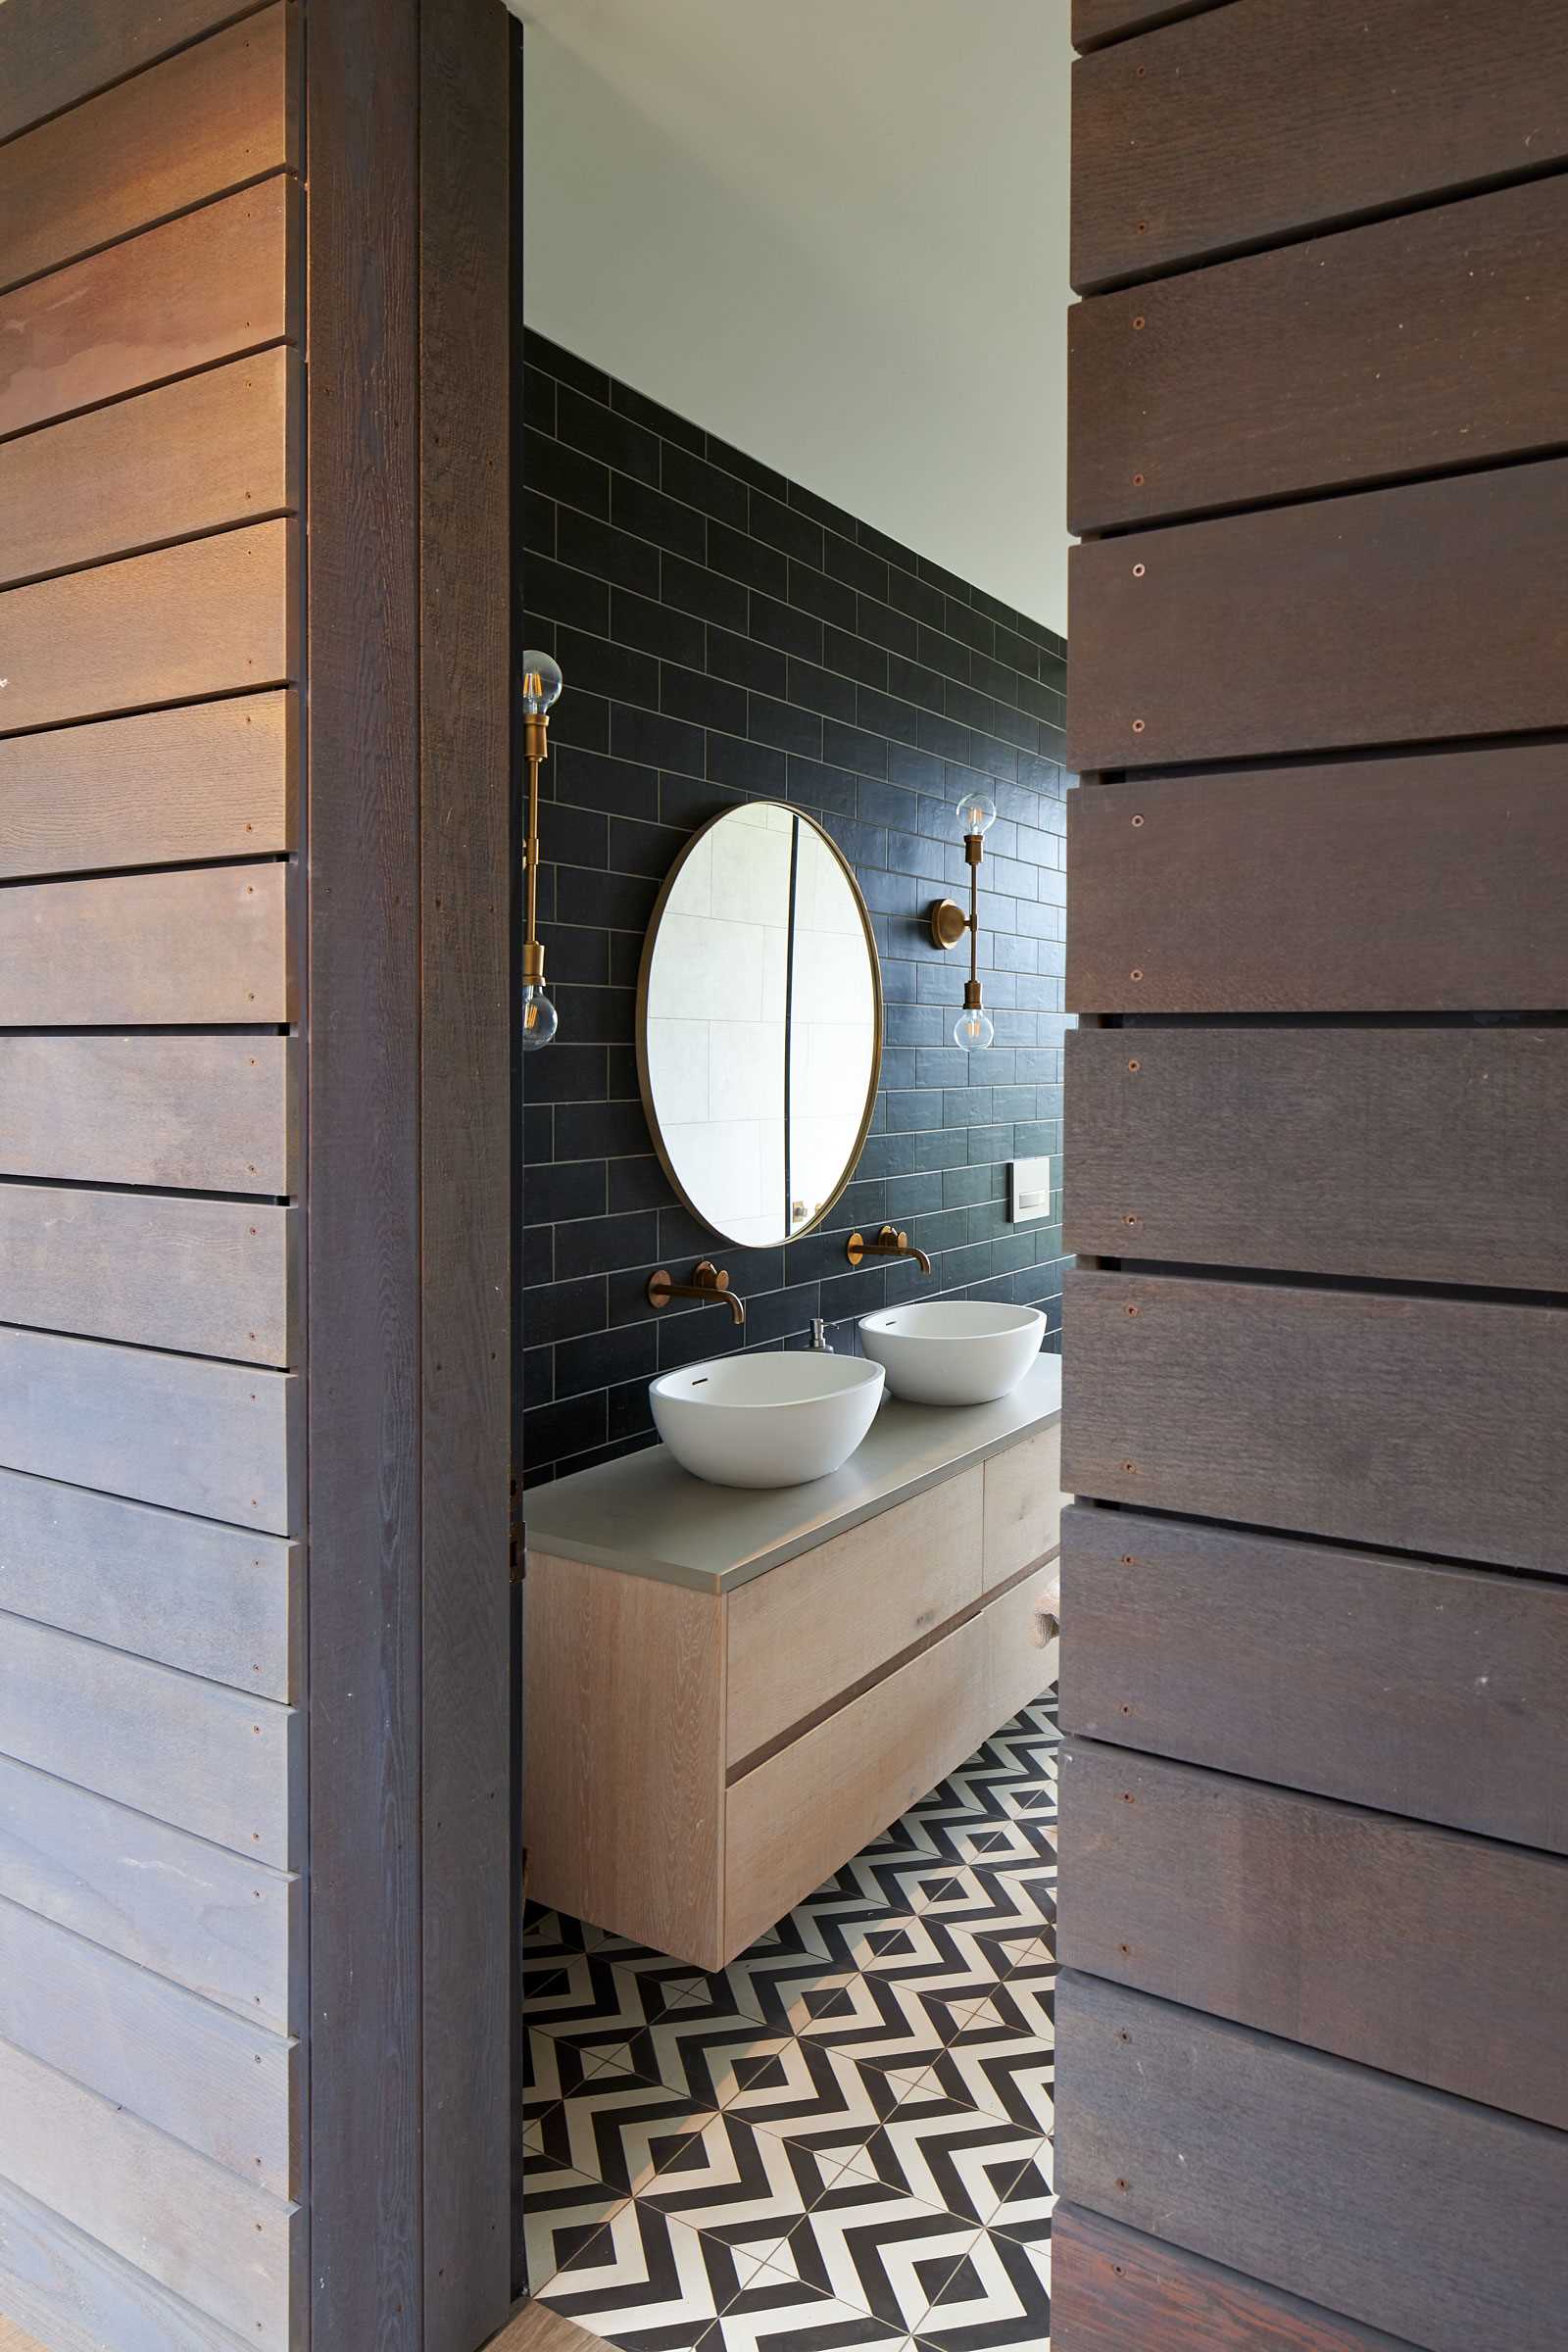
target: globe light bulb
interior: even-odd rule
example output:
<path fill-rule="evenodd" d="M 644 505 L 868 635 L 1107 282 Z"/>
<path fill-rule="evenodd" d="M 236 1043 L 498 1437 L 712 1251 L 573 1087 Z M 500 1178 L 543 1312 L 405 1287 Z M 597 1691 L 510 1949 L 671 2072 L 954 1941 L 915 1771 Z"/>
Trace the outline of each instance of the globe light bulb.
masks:
<path fill-rule="evenodd" d="M 998 811 L 995 800 L 987 794 L 978 791 L 964 797 L 957 806 L 956 813 L 965 836 L 982 835 L 996 822 Z"/>
<path fill-rule="evenodd" d="M 970 1053 L 991 1048 L 995 1035 L 994 1023 L 979 1005 L 965 1008 L 960 1012 L 953 1032 L 955 1044 Z"/>
<path fill-rule="evenodd" d="M 548 1045 L 556 1035 L 559 1024 L 558 1010 L 541 986 L 533 983 L 525 983 L 521 993 L 521 1021 L 520 1046 L 524 1053 L 536 1051 Z"/>
<path fill-rule="evenodd" d="M 541 651 L 524 651 L 521 660 L 521 695 L 524 711 L 532 717 L 549 711 L 561 695 L 564 683 L 562 670 L 552 657 Z"/>

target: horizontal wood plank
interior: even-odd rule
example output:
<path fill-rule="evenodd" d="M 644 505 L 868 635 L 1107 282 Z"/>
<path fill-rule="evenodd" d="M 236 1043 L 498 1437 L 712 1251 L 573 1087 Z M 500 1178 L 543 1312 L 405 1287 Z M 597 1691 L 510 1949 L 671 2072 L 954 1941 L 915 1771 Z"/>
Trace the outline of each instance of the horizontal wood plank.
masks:
<path fill-rule="evenodd" d="M 248 2023 L 15 1904 L 0 1900 L 0 2035 L 276 2197 L 298 2194 L 299 2044 Z"/>
<path fill-rule="evenodd" d="M 1067 1035 L 1063 1246 L 1074 1252 L 1425 1282 L 1568 1291 L 1563 1169 L 1568 1163 L 1568 1028 L 1355 1029 L 1160 1027 L 1083 1030 Z"/>
<path fill-rule="evenodd" d="M 1081 292 L 1499 179 L 1544 171 L 1568 159 L 1568 24 L 1552 0 L 1509 0 L 1500 22 L 1496 0 L 1447 0 L 1437 38 L 1428 0 L 1233 0 L 1230 4 L 1082 59 L 1074 74 L 1071 279 Z"/>
<path fill-rule="evenodd" d="M 1557 388 L 1568 368 L 1568 292 L 1553 263 L 1568 236 L 1568 180 L 1555 176 L 1087 301 L 1069 310 L 1069 529 L 1083 533 L 1545 452 L 1568 439 Z"/>
<path fill-rule="evenodd" d="M 1568 1984 L 1559 1958 L 1568 1938 L 1568 1860 L 1073 1738 L 1061 1746 L 1060 1963 L 1562 2131 L 1568 2124 Z"/>
<path fill-rule="evenodd" d="M 26 356 L 0 368 L 0 435 L 12 434 L 286 337 L 297 340 L 302 329 L 295 287 L 301 273 L 291 263 L 298 243 L 300 194 L 296 181 L 280 175 L 154 228 L 0 298 L 0 351 Z"/>
<path fill-rule="evenodd" d="M 275 520 L 7 591 L 0 598 L 0 662 L 8 683 L 0 696 L 0 730 L 11 732 L 152 705 L 285 684 L 297 675 L 297 632 L 291 586 L 292 529 L 289 521 Z"/>
<path fill-rule="evenodd" d="M 158 1348 L 284 1367 L 293 1361 L 295 1212 L 273 1205 L 0 1183 L 0 1320 Z"/>
<path fill-rule="evenodd" d="M 226 28 L 0 148 L 0 215 L 8 223 L 0 275 L 7 284 L 25 280 L 270 172 L 298 165 L 297 136 L 289 90 L 290 60 L 286 9 L 278 5 Z"/>
<path fill-rule="evenodd" d="M 291 1534 L 298 1501 L 297 1423 L 300 1401 L 297 1375 L 0 1325 L 0 1465 L 281 1535 Z"/>
<path fill-rule="evenodd" d="M 293 1017 L 292 966 L 285 941 L 287 871 L 277 862 L 18 886 L 0 892 L 0 1026 L 286 1022 Z"/>
<path fill-rule="evenodd" d="M 204 704 L 0 741 L 0 878 L 22 879 L 117 867 L 242 857 L 293 848 L 296 842 L 298 699 L 288 691 Z"/>
<path fill-rule="evenodd" d="M 1559 558 L 1568 523 L 1568 460 L 1559 459 L 1085 543 L 1070 551 L 1072 668 L 1068 696 L 1068 762 L 1079 769 L 1114 768 L 1556 729 L 1568 726 L 1568 676 L 1557 655 L 1568 629 L 1568 580 Z M 1214 648 L 1225 647 L 1225 692 L 1213 692 Z"/>
<path fill-rule="evenodd" d="M 1103 1011 L 1542 1011 L 1568 1008 L 1568 968 L 1558 941 L 1559 912 L 1568 899 L 1568 752 L 1559 744 L 1510 747 L 1100 785 L 1068 795 L 1066 851 L 1070 885 L 1066 993 L 1069 1005 Z"/>
<path fill-rule="evenodd" d="M 1412 2352 L 1407 2344 L 1274 2289 L 1079 2207 L 1060 2205 L 1052 2220 L 1052 2339 L 1053 2352 L 1127 2352 L 1134 2345 L 1160 2352 Z"/>
<path fill-rule="evenodd" d="M 33 123 L 96 94 L 101 89 L 152 64 L 174 49 L 245 13 L 249 0 L 162 0 L 155 9 L 125 9 L 122 0 L 79 0 L 64 15 L 53 0 L 7 0 L 8 13 L 0 32 L 0 139 L 9 139 Z"/>
<path fill-rule="evenodd" d="M 302 1646 L 300 1546 L 286 1541 L 9 1471 L 0 1471 L 0 1610 L 72 1631 L 118 1649 L 282 1701 L 299 1696 Z"/>
<path fill-rule="evenodd" d="M 1081 53 L 1216 6 L 1227 4 L 1227 0 L 1072 0 L 1072 41 Z"/>
<path fill-rule="evenodd" d="M 0 444 L 0 510 L 7 521 L 0 557 L 0 587 L 209 531 L 299 510 L 299 438 L 300 362 L 286 347 L 277 347 Z"/>
<path fill-rule="evenodd" d="M 1568 2191 L 1568 2135 L 1069 1971 L 1056 1988 L 1062 2122 L 1056 2141 L 1060 2190 L 1066 2198 L 1434 2352 L 1470 2352 L 1481 2343 L 1512 2352 L 1560 2352 L 1562 2312 L 1568 2302 L 1568 2237 L 1559 2225 Z"/>
<path fill-rule="evenodd" d="M 136 2268 L 6 2181 L 0 2181 L 0 2307 L 30 2332 L 24 2338 L 16 2326 L 0 2319 L 1 2352 L 89 2352 L 113 2345 L 116 2352 L 240 2352 L 241 2339 Z"/>
<path fill-rule="evenodd" d="M 1072 1628 L 1059 1698 L 1062 1729 L 1249 1777 L 1568 1854 L 1568 1723 L 1559 1698 L 1568 1682 L 1568 1586 L 1141 1513 L 1074 1507 L 1063 1518 L 1063 1606 Z"/>
<path fill-rule="evenodd" d="M 282 1196 L 297 1190 L 298 1115 L 293 1041 L 266 1036 L 0 1036 L 0 1174 Z"/>
<path fill-rule="evenodd" d="M 23 1619 L 0 1617 L 0 1750 L 7 1755 L 281 1870 L 296 1866 L 290 1773 L 300 1747 L 299 1718 L 293 1710 Z"/>
<path fill-rule="evenodd" d="M 1568 1309 L 1079 1269 L 1066 1277 L 1064 1484 L 1081 1495 L 1565 1575 L 1562 1527 L 1568 1500 Z"/>
<path fill-rule="evenodd" d="M 302 2248 L 300 2209 L 269 2195 L 12 2045 L 0 2042 L 0 2177 L 236 2331 L 261 2352 L 288 2352 L 290 2291 Z"/>
<path fill-rule="evenodd" d="M 90 1790 L 0 1754 L 0 1895 L 277 2034 L 304 2031 L 302 1881 L 257 1861 L 254 1847 L 240 1854 Z"/>

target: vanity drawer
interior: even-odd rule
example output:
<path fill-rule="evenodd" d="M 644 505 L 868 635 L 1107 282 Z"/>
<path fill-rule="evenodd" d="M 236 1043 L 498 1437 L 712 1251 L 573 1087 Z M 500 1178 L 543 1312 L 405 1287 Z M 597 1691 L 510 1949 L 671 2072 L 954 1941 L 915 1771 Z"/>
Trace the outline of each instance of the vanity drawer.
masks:
<path fill-rule="evenodd" d="M 987 1604 L 981 1620 L 988 1636 L 989 1722 L 996 1727 L 1007 1721 L 1026 1704 L 1039 1697 L 1056 1678 L 1059 1641 L 1055 1633 L 1047 1631 L 1046 1620 L 1059 1620 L 1060 1561 L 1053 1561 Z"/>
<path fill-rule="evenodd" d="M 1060 1522 L 1064 1499 L 1060 1490 L 1061 1427 L 1059 1420 L 1036 1436 L 994 1455 L 984 1466 L 984 1588 L 988 1591 L 1007 1582 L 1014 1574 L 1056 1548 L 1060 1539 Z"/>
<path fill-rule="evenodd" d="M 728 1599 L 726 1758 L 731 1767 L 800 1724 L 974 1603 L 980 1596 L 984 1484 L 990 1466 L 964 1472 L 745 1585 Z"/>
<path fill-rule="evenodd" d="M 730 1953 L 743 1949 L 869 1841 L 975 1748 L 992 1726 L 988 1700 L 985 1621 L 977 1615 L 732 1785 L 727 1793 L 724 1945 Z"/>

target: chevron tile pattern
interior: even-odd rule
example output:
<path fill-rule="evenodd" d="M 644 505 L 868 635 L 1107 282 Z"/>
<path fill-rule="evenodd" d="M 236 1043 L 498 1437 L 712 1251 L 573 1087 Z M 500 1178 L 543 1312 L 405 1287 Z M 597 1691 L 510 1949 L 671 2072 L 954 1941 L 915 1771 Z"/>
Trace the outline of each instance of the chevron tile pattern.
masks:
<path fill-rule="evenodd" d="M 710 1975 L 570 1918 L 534 1909 L 526 1925 L 527 2084 L 525 2207 L 531 2293 L 622 2352 L 1045 2352 L 1049 2345 L 1054 2043 L 1056 1730 L 1050 1696 L 1019 1716 L 724 1971 Z"/>

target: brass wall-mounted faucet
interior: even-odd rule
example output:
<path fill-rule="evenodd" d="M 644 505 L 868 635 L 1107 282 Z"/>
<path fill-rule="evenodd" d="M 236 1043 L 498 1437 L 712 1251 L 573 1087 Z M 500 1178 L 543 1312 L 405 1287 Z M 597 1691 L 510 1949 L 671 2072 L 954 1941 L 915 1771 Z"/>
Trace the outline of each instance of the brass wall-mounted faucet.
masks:
<path fill-rule="evenodd" d="M 847 1256 L 852 1267 L 858 1267 L 865 1256 L 881 1255 L 909 1257 L 916 1261 L 922 1273 L 928 1276 L 933 1272 L 930 1257 L 923 1250 L 909 1243 L 906 1233 L 894 1227 L 891 1223 L 884 1223 L 875 1236 L 868 1240 L 858 1230 L 852 1235 L 847 1248 Z"/>
<path fill-rule="evenodd" d="M 657 1309 L 663 1308 L 673 1298 L 688 1298 L 727 1306 L 737 1327 L 745 1326 L 747 1316 L 746 1300 L 729 1289 L 729 1274 L 719 1269 L 709 1259 L 698 1261 L 690 1283 L 674 1282 L 667 1270 L 659 1269 L 649 1279 L 647 1295 L 650 1305 Z"/>

